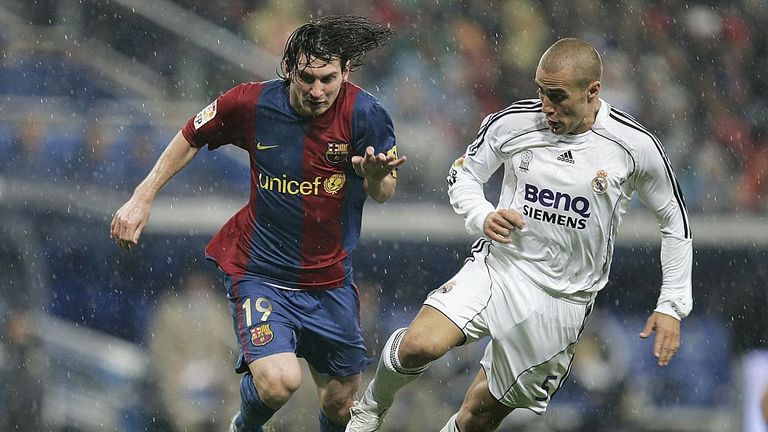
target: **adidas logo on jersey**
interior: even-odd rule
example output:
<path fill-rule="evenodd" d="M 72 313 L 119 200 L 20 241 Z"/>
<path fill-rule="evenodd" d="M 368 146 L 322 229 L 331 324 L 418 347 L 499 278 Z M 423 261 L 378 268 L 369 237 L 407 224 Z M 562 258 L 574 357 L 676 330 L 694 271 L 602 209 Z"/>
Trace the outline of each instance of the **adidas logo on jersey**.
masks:
<path fill-rule="evenodd" d="M 572 154 L 570 150 L 563 153 L 557 157 L 557 160 L 572 164 L 574 164 L 574 160 Z"/>

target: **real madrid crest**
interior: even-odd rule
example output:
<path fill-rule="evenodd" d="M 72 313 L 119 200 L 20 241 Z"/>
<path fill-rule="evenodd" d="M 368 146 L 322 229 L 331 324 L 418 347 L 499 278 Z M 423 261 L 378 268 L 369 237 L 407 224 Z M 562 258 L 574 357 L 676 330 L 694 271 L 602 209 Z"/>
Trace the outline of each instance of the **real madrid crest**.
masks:
<path fill-rule="evenodd" d="M 330 194 L 334 195 L 343 188 L 346 178 L 344 174 L 335 174 L 330 177 L 324 180 L 323 185 L 325 191 Z"/>
<path fill-rule="evenodd" d="M 529 168 L 529 163 L 532 161 L 533 157 L 533 153 L 529 150 L 525 150 L 521 155 L 521 162 L 519 166 L 520 171 L 527 172 Z"/>
<path fill-rule="evenodd" d="M 604 170 L 598 170 L 596 174 L 591 183 L 592 189 L 596 194 L 602 194 L 606 192 L 608 187 L 608 180 L 607 182 L 608 173 Z"/>
<path fill-rule="evenodd" d="M 447 293 L 453 289 L 457 284 L 456 280 L 452 280 L 439 287 L 437 291 L 441 293 Z"/>
<path fill-rule="evenodd" d="M 333 164 L 337 164 L 346 161 L 348 157 L 349 149 L 349 144 L 340 142 L 329 142 L 327 145 L 327 149 L 325 153 L 325 157 L 327 161 Z"/>
<path fill-rule="evenodd" d="M 428 297 L 433 295 L 434 294 L 445 294 L 451 291 L 458 283 L 457 281 L 453 280 L 451 280 L 443 285 L 431 291 L 428 295 Z"/>

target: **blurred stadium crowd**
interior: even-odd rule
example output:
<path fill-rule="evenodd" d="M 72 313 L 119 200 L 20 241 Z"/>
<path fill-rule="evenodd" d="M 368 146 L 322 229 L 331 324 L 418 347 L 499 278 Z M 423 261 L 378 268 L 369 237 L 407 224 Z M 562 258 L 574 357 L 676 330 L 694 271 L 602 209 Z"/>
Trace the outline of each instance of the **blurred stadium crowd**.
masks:
<path fill-rule="evenodd" d="M 357 13 L 391 24 L 398 31 L 392 44 L 369 57 L 369 63 L 351 77 L 378 96 L 394 117 L 402 152 L 412 157 L 401 182 L 405 199 L 445 200 L 442 192 L 446 168 L 472 139 L 483 117 L 519 99 L 535 97 L 533 76 L 538 56 L 556 37 L 575 36 L 590 40 L 604 56 L 603 98 L 638 118 L 661 139 L 680 177 L 691 212 L 762 211 L 768 204 L 768 85 L 765 80 L 768 64 L 762 60 L 768 53 L 768 6 L 759 0 L 686 2 L 680 1 L 577 2 L 528 0 L 432 2 L 383 0 L 373 1 L 258 1 L 230 0 L 211 2 L 176 0 L 179 5 L 227 29 L 271 54 L 268 67 L 274 70 L 289 32 L 311 16 L 334 13 Z M 197 78 L 198 108 L 239 81 L 276 78 L 272 76 L 248 76 L 216 61 L 203 62 L 191 77 L 185 65 L 205 53 L 168 44 L 169 37 L 159 30 L 126 14 L 107 13 L 99 1 L 83 13 L 83 37 L 100 38 L 128 57 L 147 64 L 176 84 L 166 90 L 169 98 L 191 98 L 182 82 Z M 100 172 L 109 171 L 109 177 L 129 185 L 147 171 L 152 160 L 181 124 L 159 124 L 157 118 L 141 131 L 126 130 L 122 124 L 101 124 L 101 142 L 93 141 L 90 127 L 77 117 L 66 142 L 81 149 L 62 155 L 62 149 L 39 149 L 43 157 L 52 159 L 52 175 L 79 181 L 84 177 L 72 171 L 95 172 L 90 180 L 100 182 Z M 90 99 L 101 96 L 92 83 L 84 82 L 77 65 L 49 53 L 33 58 L 17 53 L 9 42 L 0 91 L 41 95 L 67 90 L 87 108 Z M 32 119 L 0 130 L 5 173 L 14 168 L 23 173 L 24 149 L 15 136 L 39 134 L 39 139 L 57 142 L 61 135 Z M 32 19 L 43 24 L 56 21 L 56 0 L 30 2 Z M 131 144 L 150 136 L 151 140 L 133 149 L 120 136 L 127 136 Z M 47 70 L 61 77 L 57 84 L 50 75 L 31 80 Z M 62 156 L 72 158 L 68 166 L 59 166 Z M 18 77 L 27 76 L 26 86 Z M 40 126 L 42 131 L 25 130 Z"/>
<path fill-rule="evenodd" d="M 558 37 L 581 36 L 596 46 L 605 60 L 602 98 L 635 116 L 661 139 L 681 181 L 689 212 L 703 214 L 766 213 L 768 205 L 768 6 L 764 0 L 536 1 L 305 0 L 301 1 L 235 0 L 174 0 L 175 4 L 259 47 L 269 69 L 276 69 L 289 32 L 314 15 L 353 13 L 389 23 L 397 32 L 391 44 L 373 54 L 351 78 L 378 97 L 393 116 L 401 152 L 410 157 L 399 176 L 398 202 L 447 202 L 444 187 L 447 168 L 473 138 L 483 117 L 519 99 L 536 97 L 533 74 L 541 52 Z M 197 316 L 193 328 L 169 331 L 175 316 L 194 306 L 225 314 L 218 291 L 200 296 L 205 277 L 218 277 L 200 257 L 208 234 L 190 231 L 189 235 L 147 234 L 144 247 L 126 256 L 106 240 L 105 217 L 21 206 L 8 208 L 2 184 L 53 186 L 59 195 L 125 197 L 145 174 L 182 122 L 239 81 L 277 78 L 276 74 L 260 77 L 228 63 L 125 7 L 130 1 L 10 0 L 0 7 L 0 20 L 9 9 L 30 25 L 28 34 L 0 30 L 0 213 L 10 232 L 0 231 L 0 262 L 13 263 L 0 282 L 0 293 L 28 284 L 42 284 L 33 297 L 47 313 L 135 344 L 150 355 L 158 373 L 180 370 L 189 384 L 214 373 L 204 357 L 179 367 L 153 350 L 159 340 L 187 339 L 204 354 L 214 336 L 202 333 L 204 316 Z M 659 424 L 675 424 L 669 430 L 725 430 L 720 417 L 706 417 L 731 408 L 731 356 L 750 348 L 765 346 L 765 318 L 749 322 L 750 314 L 768 307 L 766 251 L 698 251 L 694 290 L 696 309 L 688 327 L 690 341 L 674 369 L 660 373 L 644 355 L 649 347 L 631 339 L 641 326 L 636 320 L 653 302 L 658 281 L 647 274 L 659 251 L 652 247 L 617 251 L 615 280 L 602 297 L 605 311 L 619 314 L 595 319 L 594 339 L 586 335 L 581 364 L 574 366 L 575 385 L 565 385 L 552 421 L 529 425 L 527 431 L 665 430 Z M 391 329 L 409 322 L 426 293 L 459 267 L 467 245 L 387 242 L 361 246 L 357 263 L 370 355 L 375 355 Z M 482 347 L 471 347 L 443 359 L 420 387 L 404 394 L 395 411 L 418 407 L 426 414 L 418 418 L 390 415 L 391 430 L 427 430 L 457 407 Z M 86 62 L 46 39 L 44 29 L 60 26 L 63 20 L 78 29 L 70 45 L 94 38 L 163 78 L 155 98 L 146 98 L 92 70 Z M 164 195 L 203 198 L 225 196 L 244 200 L 248 192 L 248 167 L 239 150 L 204 152 L 165 188 Z M 28 341 L 27 320 L 15 325 L 4 312 L 32 299 L 31 294 L 21 299 L 0 295 L 0 332 L 6 345 L 20 347 L 18 352 L 0 345 L 0 373 L 14 374 L 13 351 L 23 365 L 21 379 L 42 382 L 41 361 L 27 361 L 39 347 Z M 158 393 L 146 401 L 156 405 L 118 430 L 197 430 L 194 425 L 178 423 L 159 407 L 174 396 Z M 164 375 L 156 380 L 193 396 L 198 410 L 221 410 L 226 391 L 215 386 L 195 388 Z M 315 410 L 308 415 L 279 418 L 278 430 L 313 430 Z M 0 389 L 0 413 L 7 412 L 20 394 L 6 385 Z M 26 275 L 22 269 L 31 254 L 43 262 Z M 662 409 L 678 404 L 701 409 L 666 413 Z M 30 386 L 30 400 L 43 397 L 40 386 Z M 674 422 L 681 415 L 690 415 L 693 426 Z M 315 396 L 306 391 L 298 403 L 308 404 Z M 735 287 L 746 287 L 740 297 L 727 295 Z M 19 231 L 34 233 L 15 242 Z M 731 342 L 731 334 L 752 336 Z M 703 279 L 713 286 L 700 291 Z M 71 26 L 61 36 L 72 38 Z M 194 293 L 185 288 L 196 280 Z M 643 424 L 656 415 L 657 423 Z"/>

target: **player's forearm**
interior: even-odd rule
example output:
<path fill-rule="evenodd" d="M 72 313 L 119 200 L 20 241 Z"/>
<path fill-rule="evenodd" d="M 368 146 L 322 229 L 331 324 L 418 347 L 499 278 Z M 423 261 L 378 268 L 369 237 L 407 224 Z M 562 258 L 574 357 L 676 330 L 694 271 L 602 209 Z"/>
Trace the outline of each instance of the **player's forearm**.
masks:
<path fill-rule="evenodd" d="M 396 189 L 396 178 L 389 174 L 388 173 L 385 177 L 379 180 L 373 180 L 367 177 L 364 182 L 364 186 L 367 193 L 375 200 L 380 203 L 384 203 L 393 197 Z"/>
<path fill-rule="evenodd" d="M 689 224 L 685 210 L 681 203 L 673 194 L 673 186 L 668 183 L 656 183 L 656 187 L 642 189 L 641 199 L 654 213 L 658 221 L 661 235 L 661 254 L 662 282 L 661 291 L 655 311 L 681 319 L 686 317 L 690 312 L 693 306 L 691 281 L 692 269 L 692 242 Z"/>
<path fill-rule="evenodd" d="M 193 147 L 189 144 L 180 131 L 171 141 L 158 159 L 151 171 L 145 178 L 136 188 L 134 192 L 134 197 L 151 202 L 159 191 L 171 178 L 185 167 L 195 156 L 200 148 Z"/>
<path fill-rule="evenodd" d="M 483 190 L 483 185 L 468 173 L 459 168 L 456 170 L 452 170 L 449 179 L 449 186 L 448 193 L 452 207 L 456 213 L 464 217 L 466 231 L 472 235 L 483 235 L 483 224 L 488 214 L 496 209 L 485 197 Z"/>
<path fill-rule="evenodd" d="M 685 318 L 690 312 L 693 306 L 691 277 L 692 269 L 692 240 L 666 234 L 662 236 L 661 252 L 662 280 L 661 292 L 657 304 L 656 311 L 680 318 Z"/>

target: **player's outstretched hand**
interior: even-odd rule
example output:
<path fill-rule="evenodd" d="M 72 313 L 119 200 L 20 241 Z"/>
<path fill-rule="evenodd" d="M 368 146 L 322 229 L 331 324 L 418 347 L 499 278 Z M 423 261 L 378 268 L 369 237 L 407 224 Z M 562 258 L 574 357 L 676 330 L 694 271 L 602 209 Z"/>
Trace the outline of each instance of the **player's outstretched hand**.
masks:
<path fill-rule="evenodd" d="M 510 236 L 515 230 L 522 229 L 525 223 L 521 214 L 513 210 L 507 209 L 499 209 L 488 214 L 485 219 L 483 226 L 484 234 L 491 240 L 506 244 L 511 242 Z"/>
<path fill-rule="evenodd" d="M 649 318 L 644 328 L 639 335 L 643 339 L 648 338 L 652 332 L 656 331 L 656 336 L 653 348 L 653 354 L 658 360 L 658 366 L 667 366 L 679 348 L 680 344 L 680 321 L 672 316 L 658 312 L 654 312 Z"/>
<path fill-rule="evenodd" d="M 128 250 L 138 243 L 142 231 L 149 219 L 149 204 L 142 201 L 133 196 L 131 199 L 118 209 L 113 218 L 110 229 L 110 237 L 122 248 Z"/>
<path fill-rule="evenodd" d="M 379 180 L 385 177 L 405 162 L 406 158 L 404 155 L 398 158 L 395 154 L 386 155 L 382 153 L 375 154 L 373 146 L 367 146 L 364 156 L 353 155 L 351 161 L 355 171 L 359 176 L 373 180 Z"/>

